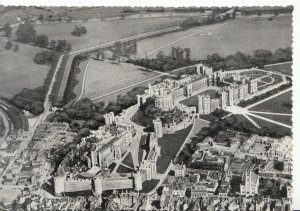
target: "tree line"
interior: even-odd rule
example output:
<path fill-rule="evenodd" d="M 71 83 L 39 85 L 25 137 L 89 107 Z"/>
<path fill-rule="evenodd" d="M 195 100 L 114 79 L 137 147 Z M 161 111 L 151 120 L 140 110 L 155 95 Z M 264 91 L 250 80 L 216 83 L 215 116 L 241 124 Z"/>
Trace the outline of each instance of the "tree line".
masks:
<path fill-rule="evenodd" d="M 16 33 L 16 41 L 19 42 L 27 44 L 31 44 L 42 48 L 47 48 L 51 50 L 59 51 L 60 52 L 69 51 L 72 49 L 72 45 L 65 40 L 49 40 L 48 36 L 41 34 L 42 35 L 37 35 L 37 33 L 32 23 L 28 21 L 26 21 L 18 26 Z M 5 26 L 5 30 L 4 31 L 6 35 L 10 38 L 12 34 L 11 28 L 8 22 Z"/>
<path fill-rule="evenodd" d="M 243 69 L 244 68 L 257 67 L 262 68 L 268 64 L 292 61 L 292 50 L 290 47 L 277 49 L 275 52 L 271 52 L 270 50 L 262 49 L 255 50 L 252 55 L 238 52 L 232 55 L 228 55 L 227 57 L 223 57 L 216 53 L 209 55 L 203 60 L 191 60 L 191 50 L 188 48 L 172 47 L 170 55 L 165 55 L 163 51 L 159 51 L 155 58 L 150 59 L 146 57 L 144 58 L 130 59 L 125 62 L 141 66 L 147 69 L 152 69 L 164 72 L 170 71 L 179 68 L 196 64 L 201 62 L 213 68 L 214 71 L 223 70 Z"/>
<path fill-rule="evenodd" d="M 165 72 L 175 69 L 198 63 L 195 60 L 191 60 L 191 48 L 172 47 L 171 52 L 169 55 L 165 55 L 163 51 L 159 51 L 156 56 L 156 58 L 151 59 L 147 58 L 147 55 L 145 58 L 131 59 L 127 60 L 126 62 L 141 66 L 146 68 L 147 69 L 151 69 L 160 71 Z"/>

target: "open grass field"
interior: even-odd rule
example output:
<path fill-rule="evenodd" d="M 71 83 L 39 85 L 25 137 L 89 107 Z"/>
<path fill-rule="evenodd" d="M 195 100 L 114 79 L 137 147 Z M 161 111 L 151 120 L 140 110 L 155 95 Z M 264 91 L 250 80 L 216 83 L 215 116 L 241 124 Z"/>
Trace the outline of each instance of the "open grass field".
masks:
<path fill-rule="evenodd" d="M 154 30 L 158 30 L 179 25 L 185 18 L 179 17 L 175 18 L 165 17 L 160 17 L 156 18 L 144 18 L 134 19 L 116 20 L 98 21 L 94 21 L 82 23 L 56 23 L 36 25 L 35 28 L 38 34 L 42 34 L 46 35 L 51 39 L 55 40 L 60 39 L 64 39 L 68 41 L 72 44 L 73 50 L 77 50 L 92 46 L 96 44 L 106 43 L 123 38 Z M 87 34 L 79 37 L 71 35 L 71 31 L 73 30 L 75 25 L 84 25 L 87 29 Z"/>
<path fill-rule="evenodd" d="M 174 159 L 178 151 L 188 135 L 192 128 L 192 125 L 182 130 L 178 131 L 173 134 L 164 134 L 163 137 L 158 139 L 158 143 L 161 147 L 161 156 L 158 158 L 157 163 L 157 172 L 160 173 L 164 173 L 167 169 L 172 159 Z"/>
<path fill-rule="evenodd" d="M 262 114 L 256 114 L 256 115 L 264 117 L 272 120 L 277 121 L 281 123 L 282 123 L 292 126 L 292 116 L 286 116 L 278 115 Z"/>
<path fill-rule="evenodd" d="M 136 168 L 134 166 L 132 155 L 133 154 L 129 153 L 128 154 L 124 159 L 122 162 L 122 164 L 124 164 L 132 168 Z"/>
<path fill-rule="evenodd" d="M 138 42 L 138 56 L 143 57 L 147 53 L 154 52 L 148 56 L 148 58 L 155 57 L 159 50 L 165 51 L 165 54 L 169 54 L 172 46 L 179 46 L 183 48 L 189 47 L 191 50 L 191 58 L 200 59 L 206 58 L 207 55 L 217 53 L 223 56 L 236 53 L 238 51 L 245 53 L 251 53 L 257 49 L 268 49 L 273 51 L 279 48 L 292 47 L 292 16 L 278 16 L 272 21 L 268 21 L 268 18 L 262 17 L 242 18 L 226 22 L 225 24 L 211 30 L 200 32 L 206 26 L 193 28 L 185 31 L 168 34 L 162 36 L 144 40 Z M 193 34 L 193 35 L 183 40 L 183 37 Z M 217 26 L 215 25 L 217 24 L 209 26 L 212 27 Z"/>
<path fill-rule="evenodd" d="M 12 50 L 5 50 L 4 47 L 6 42 L 3 38 L 0 42 L 0 62 L 1 66 L 0 73 L 0 95 L 6 97 L 11 97 L 19 92 L 24 88 L 35 88 L 43 85 L 46 76 L 50 68 L 45 65 L 38 65 L 34 63 L 33 59 L 37 52 L 41 52 L 41 48 L 33 47 L 28 45 L 24 45 L 19 43 L 20 49 L 17 53 Z"/>
<path fill-rule="evenodd" d="M 282 94 L 263 103 L 257 105 L 249 109 L 249 110 L 254 111 L 270 112 L 277 113 L 284 113 L 291 114 L 292 112 L 293 111 L 289 108 L 282 105 L 285 103 L 292 103 L 292 91 L 288 91 L 288 92 Z"/>
<path fill-rule="evenodd" d="M 265 66 L 264 70 L 265 69 L 271 71 L 277 72 L 292 76 L 293 72 L 292 67 L 292 62 L 288 62 L 290 63 L 278 64 L 277 64 L 269 66 Z"/>
<path fill-rule="evenodd" d="M 198 99 L 196 94 L 195 96 L 193 96 L 180 102 L 181 103 L 182 103 L 187 106 L 194 106 L 198 107 Z M 212 98 L 214 98 L 217 92 L 218 91 L 210 89 L 205 91 L 199 94 L 203 95 L 207 94 Z"/>
<path fill-rule="evenodd" d="M 287 136 L 291 136 L 292 134 L 292 130 L 289 128 L 278 125 L 261 119 L 259 119 L 255 117 L 251 116 L 251 120 L 252 119 L 261 127 L 265 127 L 269 128 L 270 131 L 276 131 L 281 133 Z"/>
<path fill-rule="evenodd" d="M 157 73 L 144 71 L 140 70 L 135 66 L 130 64 L 124 63 L 120 64 L 120 65 L 112 63 L 109 61 L 99 61 L 93 60 L 90 64 L 87 71 L 85 83 L 84 97 L 88 97 L 91 98 L 96 96 L 105 94 L 131 85 L 151 78 L 160 75 Z M 81 92 L 76 92 L 77 96 L 79 96 Z M 132 86 L 128 91 L 132 89 Z"/>
<path fill-rule="evenodd" d="M 159 182 L 159 180 L 157 179 L 151 179 L 153 180 L 148 180 L 144 182 L 143 182 L 142 186 L 142 190 L 140 191 L 143 193 L 148 193 L 154 189 Z"/>

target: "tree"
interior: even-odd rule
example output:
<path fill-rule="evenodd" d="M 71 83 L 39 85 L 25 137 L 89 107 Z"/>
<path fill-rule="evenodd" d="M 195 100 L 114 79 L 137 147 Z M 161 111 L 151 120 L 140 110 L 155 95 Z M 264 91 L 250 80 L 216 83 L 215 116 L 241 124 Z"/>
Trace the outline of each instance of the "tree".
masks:
<path fill-rule="evenodd" d="M 260 19 L 261 15 L 262 15 L 260 10 L 259 11 L 258 9 L 257 14 Z"/>
<path fill-rule="evenodd" d="M 56 41 L 55 40 L 51 40 L 50 43 L 50 49 L 55 50 L 56 48 Z"/>
<path fill-rule="evenodd" d="M 6 50 L 11 50 L 12 46 L 12 45 L 11 41 L 7 41 L 5 47 Z"/>
<path fill-rule="evenodd" d="M 252 62 L 254 66 L 263 67 L 263 65 L 267 64 L 271 61 L 272 57 L 272 54 L 270 50 L 260 49 L 255 51 L 254 50 L 253 59 L 252 57 Z"/>
<path fill-rule="evenodd" d="M 10 24 L 7 22 L 6 22 L 3 28 L 4 32 L 7 37 L 10 37 L 12 32 L 12 30 Z"/>
<path fill-rule="evenodd" d="M 42 23 L 44 20 L 45 19 L 43 14 L 40 14 L 38 18 L 38 21 L 39 19 Z"/>
<path fill-rule="evenodd" d="M 20 45 L 16 44 L 13 49 L 13 51 L 17 52 L 18 50 L 19 52 L 19 46 Z"/>
<path fill-rule="evenodd" d="M 35 35 L 35 39 L 34 41 L 35 45 L 36 45 L 42 48 L 46 48 L 48 45 L 48 37 L 45 35 L 37 35 L 36 37 Z"/>
<path fill-rule="evenodd" d="M 33 25 L 29 22 L 28 21 L 24 23 L 19 25 L 17 30 L 16 33 L 17 37 L 17 41 L 24 43 L 28 43 L 34 40 L 36 34 L 36 30 L 35 30 Z"/>
<path fill-rule="evenodd" d="M 87 30 L 85 26 L 81 26 L 75 25 L 75 26 L 72 32 L 71 33 L 72 35 L 77 36 L 81 36 L 82 34 L 86 34 L 87 32 Z"/>
<path fill-rule="evenodd" d="M 184 50 L 186 53 L 186 59 L 189 60 L 190 60 L 191 52 L 190 48 L 185 48 Z"/>

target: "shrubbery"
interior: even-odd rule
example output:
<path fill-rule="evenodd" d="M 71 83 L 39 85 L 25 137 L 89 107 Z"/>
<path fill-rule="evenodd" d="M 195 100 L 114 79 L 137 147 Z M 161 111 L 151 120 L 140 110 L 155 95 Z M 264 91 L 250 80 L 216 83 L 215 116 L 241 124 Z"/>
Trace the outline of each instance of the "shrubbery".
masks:
<path fill-rule="evenodd" d="M 75 27 L 71 33 L 72 35 L 76 36 L 80 36 L 87 33 L 87 30 L 85 26 L 81 26 L 75 25 Z"/>
<path fill-rule="evenodd" d="M 56 58 L 57 58 L 57 53 L 52 51 L 43 51 L 41 52 L 36 54 L 34 58 L 35 59 L 33 59 L 36 64 L 43 64 L 41 65 L 47 64 L 51 64 L 52 61 Z"/>

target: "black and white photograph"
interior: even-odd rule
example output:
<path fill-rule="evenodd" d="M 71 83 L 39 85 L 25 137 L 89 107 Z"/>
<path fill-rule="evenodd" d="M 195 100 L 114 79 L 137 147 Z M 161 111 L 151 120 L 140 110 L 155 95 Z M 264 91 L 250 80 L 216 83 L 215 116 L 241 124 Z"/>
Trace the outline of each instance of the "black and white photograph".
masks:
<path fill-rule="evenodd" d="M 292 211 L 296 200 L 293 185 L 298 181 L 292 170 L 298 161 L 294 159 L 293 118 L 293 96 L 298 90 L 292 87 L 295 81 L 293 63 L 294 53 L 293 20 L 295 5 L 290 4 L 238 6 L 226 5 L 206 6 L 198 2 L 196 6 L 95 6 L 64 6 L 64 1 L 55 6 L 21 4 L 12 4 L 0 3 L 0 210 L 25 211 L 92 210 L 173 211 Z"/>

